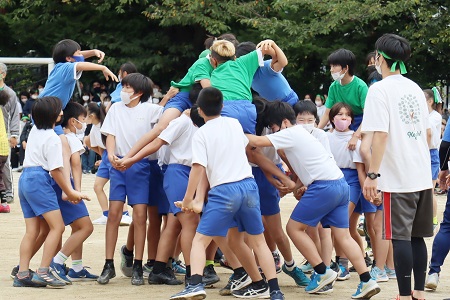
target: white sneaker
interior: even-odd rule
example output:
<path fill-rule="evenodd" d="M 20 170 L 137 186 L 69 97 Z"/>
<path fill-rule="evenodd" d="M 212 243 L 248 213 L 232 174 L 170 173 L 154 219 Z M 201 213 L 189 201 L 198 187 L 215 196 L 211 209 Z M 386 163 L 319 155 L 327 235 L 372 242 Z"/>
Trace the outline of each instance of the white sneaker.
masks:
<path fill-rule="evenodd" d="M 103 215 L 101 217 L 93 221 L 92 224 L 97 225 L 106 225 L 107 221 L 107 217 Z"/>
<path fill-rule="evenodd" d="M 121 221 L 120 222 L 120 226 L 128 226 L 130 225 L 132 221 L 132 217 L 128 215 L 122 215 Z"/>
<path fill-rule="evenodd" d="M 425 287 L 432 290 L 436 290 L 439 282 L 439 274 L 437 273 L 431 273 L 433 274 L 429 274 L 427 278 L 425 283 Z"/>
<path fill-rule="evenodd" d="M 375 266 L 374 266 L 370 272 L 371 278 L 377 282 L 385 282 L 389 281 L 389 277 L 387 275 L 385 270 L 384 269 L 382 270 Z"/>

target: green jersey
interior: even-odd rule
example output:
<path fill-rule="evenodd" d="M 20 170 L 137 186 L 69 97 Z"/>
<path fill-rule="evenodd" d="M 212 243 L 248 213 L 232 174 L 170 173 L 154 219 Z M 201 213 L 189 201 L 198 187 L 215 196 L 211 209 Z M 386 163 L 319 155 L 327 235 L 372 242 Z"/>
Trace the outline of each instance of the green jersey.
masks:
<path fill-rule="evenodd" d="M 171 86 L 178 88 L 181 92 L 189 92 L 192 88 L 193 85 L 203 79 L 210 79 L 211 73 L 213 70 L 208 58 L 199 58 L 189 69 L 187 73 L 182 80 L 177 83 L 171 80 Z"/>
<path fill-rule="evenodd" d="M 367 84 L 362 80 L 356 76 L 353 76 L 353 80 L 349 83 L 345 85 L 341 85 L 338 81 L 333 82 L 330 87 L 328 93 L 328 97 L 325 104 L 326 108 L 332 109 L 331 108 L 335 103 L 342 102 L 348 104 L 352 109 L 355 116 L 363 114 L 363 110 L 365 105 L 365 101 L 368 90 Z"/>

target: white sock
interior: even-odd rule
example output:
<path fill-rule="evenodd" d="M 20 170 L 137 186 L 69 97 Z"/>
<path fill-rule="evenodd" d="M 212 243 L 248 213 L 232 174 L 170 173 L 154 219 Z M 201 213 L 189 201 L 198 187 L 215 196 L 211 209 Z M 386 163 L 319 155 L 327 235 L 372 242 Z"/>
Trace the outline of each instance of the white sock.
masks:
<path fill-rule="evenodd" d="M 64 264 L 68 257 L 64 255 L 60 250 L 55 257 L 54 256 L 54 259 L 53 259 L 55 263 L 60 264 Z"/>
<path fill-rule="evenodd" d="M 294 260 L 290 261 L 285 261 L 284 263 L 286 267 L 287 270 L 289 271 L 293 271 L 295 269 L 296 265 Z"/>
<path fill-rule="evenodd" d="M 82 260 L 81 259 L 79 260 L 72 260 L 72 268 L 75 272 L 79 272 L 84 269 L 83 268 Z"/>

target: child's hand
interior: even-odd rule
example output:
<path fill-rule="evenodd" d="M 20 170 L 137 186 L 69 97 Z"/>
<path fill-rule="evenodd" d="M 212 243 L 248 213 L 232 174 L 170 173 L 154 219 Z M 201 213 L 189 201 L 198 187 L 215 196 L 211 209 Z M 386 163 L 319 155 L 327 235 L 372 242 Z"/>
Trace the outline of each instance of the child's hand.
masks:
<path fill-rule="evenodd" d="M 276 45 L 274 41 L 269 39 L 265 40 L 264 40 L 259 43 L 258 44 L 256 47 L 257 49 L 268 50 Z"/>
<path fill-rule="evenodd" d="M 108 154 L 108 158 L 113 168 L 120 170 L 120 166 L 117 163 L 117 162 L 119 159 L 118 157 L 112 154 Z"/>
<path fill-rule="evenodd" d="M 117 164 L 119 169 L 121 170 L 125 170 L 130 168 L 134 163 L 134 161 L 130 158 L 125 158 L 119 159 L 119 157 L 116 161 L 116 165 Z"/>
<path fill-rule="evenodd" d="M 381 192 L 379 192 L 376 197 L 371 200 L 370 203 L 371 201 L 374 205 L 379 206 L 383 203 L 382 202 Z"/>
<path fill-rule="evenodd" d="M 168 91 L 165 96 L 169 98 L 170 99 L 174 97 L 175 95 L 179 93 L 179 89 L 175 87 L 170 87 Z"/>
<path fill-rule="evenodd" d="M 99 58 L 98 63 L 101 63 L 103 60 L 105 56 L 105 53 L 104 52 L 97 49 L 92 50 L 94 51 L 94 55 Z"/>
<path fill-rule="evenodd" d="M 119 82 L 119 81 L 116 75 L 112 72 L 106 67 L 102 70 L 104 76 L 107 81 L 110 79 L 113 81 L 118 82 Z"/>
<path fill-rule="evenodd" d="M 357 136 L 353 136 L 348 143 L 348 149 L 352 151 L 354 151 L 356 149 L 356 145 L 359 138 Z"/>
<path fill-rule="evenodd" d="M 87 195 L 81 193 L 75 190 L 73 190 L 66 196 L 68 197 L 68 201 L 72 203 L 73 204 L 78 204 L 81 200 L 85 200 L 90 201 L 90 197 Z"/>
<path fill-rule="evenodd" d="M 293 194 L 294 194 L 294 197 L 298 200 L 300 200 L 302 196 L 303 196 L 307 189 L 305 186 L 303 186 L 295 190 Z"/>

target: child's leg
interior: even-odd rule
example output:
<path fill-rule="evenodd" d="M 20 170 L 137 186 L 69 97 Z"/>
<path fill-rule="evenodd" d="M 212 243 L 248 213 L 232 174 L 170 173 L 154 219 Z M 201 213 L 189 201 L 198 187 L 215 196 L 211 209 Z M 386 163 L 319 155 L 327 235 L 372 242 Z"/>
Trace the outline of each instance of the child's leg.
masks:
<path fill-rule="evenodd" d="M 157 206 L 147 206 L 147 216 L 149 223 L 147 229 L 147 239 L 148 255 L 148 259 L 155 259 L 157 255 L 158 244 L 160 240 L 161 232 L 161 228 L 162 216 L 159 214 Z"/>
<path fill-rule="evenodd" d="M 377 248 L 377 244 L 378 240 L 376 238 L 375 229 L 374 231 L 375 216 L 376 212 L 364 212 L 366 224 L 367 233 L 369 237 L 371 242 L 372 250 L 374 257 L 375 257 L 376 252 Z M 364 249 L 364 254 L 366 255 L 365 251 Z"/>
<path fill-rule="evenodd" d="M 81 253 L 73 253 L 76 249 L 80 250 L 84 241 L 92 234 L 93 230 L 93 226 L 91 222 L 89 217 L 83 217 L 76 220 L 70 225 L 72 229 L 72 233 L 66 241 L 60 251 L 63 254 L 67 257 L 72 255 L 72 259 L 81 259 Z"/>
<path fill-rule="evenodd" d="M 67 138 L 64 134 L 59 135 L 62 143 L 63 161 L 63 166 L 64 166 L 62 170 L 64 178 L 69 185 L 71 186 L 70 175 L 70 159 L 71 153 L 69 144 Z M 67 200 L 67 194 L 66 196 L 64 192 L 62 192 L 62 198 L 63 200 Z"/>
<path fill-rule="evenodd" d="M 320 222 L 318 226 L 319 235 L 320 239 L 321 249 L 320 255 L 322 259 L 326 266 L 330 266 L 331 262 L 333 247 L 333 245 L 331 233 L 331 229 L 329 228 L 323 228 Z"/>
<path fill-rule="evenodd" d="M 273 262 L 273 258 L 269 249 L 265 241 L 263 234 L 256 235 L 252 235 L 248 234 L 247 237 L 251 248 L 259 259 L 260 266 L 264 273 L 264 274 L 268 281 L 272 279 L 276 278 L 276 273 L 275 268 Z"/>
<path fill-rule="evenodd" d="M 390 240 L 382 240 L 382 221 L 383 215 L 381 209 L 375 213 L 374 222 L 374 226 L 375 238 L 371 238 L 372 243 L 376 246 L 371 247 L 374 251 L 374 257 L 376 265 L 380 270 L 384 270 L 384 267 L 387 261 L 387 258 L 390 245 Z M 393 267 L 393 265 L 390 266 Z"/>
<path fill-rule="evenodd" d="M 139 260 L 142 261 L 145 244 L 146 232 L 147 208 L 147 204 L 137 204 L 133 206 L 133 215 L 134 231 L 135 253 L 135 260 Z"/>
<path fill-rule="evenodd" d="M 135 228 L 135 224 L 132 220 L 128 229 L 127 239 L 126 244 L 125 246 L 128 251 L 132 253 L 134 252 L 135 240 L 134 242 Z"/>
<path fill-rule="evenodd" d="M 285 262 L 292 262 L 293 258 L 289 240 L 287 236 L 282 227 L 281 218 L 280 212 L 276 214 L 268 216 L 263 216 L 263 220 L 265 220 L 265 233 L 267 230 L 269 236 L 273 239 L 282 255 Z M 269 249 L 273 252 L 276 248 L 272 250 L 269 245 Z"/>
<path fill-rule="evenodd" d="M 40 266 L 40 268 L 48 268 L 56 251 L 58 247 L 58 244 L 65 229 L 63 220 L 61 214 L 60 209 L 56 210 L 50 211 L 42 215 L 47 223 L 50 229 L 44 244 L 43 254 Z"/>
<path fill-rule="evenodd" d="M 286 229 L 288 235 L 296 247 L 314 268 L 315 267 L 323 262 L 312 239 L 308 235 L 306 232 L 308 225 L 292 220 L 294 219 L 289 219 Z"/>
<path fill-rule="evenodd" d="M 108 201 L 107 196 L 104 190 L 104 188 L 109 179 L 96 176 L 94 184 L 94 191 L 97 197 L 100 206 L 103 212 L 107 212 L 108 210 Z"/>
<path fill-rule="evenodd" d="M 212 237 L 206 236 L 197 232 L 196 233 L 192 242 L 192 246 L 190 259 L 191 267 L 191 279 L 190 284 L 193 285 L 198 284 L 202 282 L 202 278 L 204 266 L 204 263 L 206 259 L 206 255 L 205 253 L 206 249 L 212 241 Z"/>
<path fill-rule="evenodd" d="M 275 252 L 277 250 L 277 246 L 275 240 L 274 240 L 269 232 L 269 230 L 266 221 L 265 216 L 261 216 L 263 217 L 262 221 L 263 219 L 264 230 L 265 228 L 264 235 L 265 239 L 268 246 L 271 251 L 271 252 Z"/>
<path fill-rule="evenodd" d="M 355 241 L 357 243 L 359 248 L 361 249 L 361 252 L 364 256 L 364 247 L 362 239 L 357 230 L 359 221 L 360 214 L 356 212 L 352 212 L 354 213 L 349 213 L 350 217 L 349 222 L 349 231 L 351 236 Z M 350 204 L 349 207 L 351 206 Z"/>
<path fill-rule="evenodd" d="M 106 246 L 105 253 L 106 259 L 112 260 L 114 257 L 114 253 L 117 241 L 118 235 L 118 230 L 122 213 L 123 205 L 123 201 L 110 201 L 109 206 L 108 221 L 106 226 L 105 237 Z"/>
<path fill-rule="evenodd" d="M 319 235 L 318 226 L 312 227 L 313 226 L 308 226 L 306 230 L 306 232 L 313 242 L 314 242 L 315 246 L 319 253 L 322 253 L 321 242 Z"/>
<path fill-rule="evenodd" d="M 184 258 L 186 266 L 190 266 L 191 264 L 190 258 L 192 245 L 193 240 L 195 235 L 196 229 L 200 219 L 198 214 L 188 213 L 179 212 L 176 216 L 180 223 L 182 228 L 181 233 L 180 239 L 180 243 Z M 187 273 L 185 274 L 189 277 L 191 275 L 187 267 Z"/>
<path fill-rule="evenodd" d="M 332 227 L 332 230 L 335 237 L 335 243 L 337 243 L 348 259 L 352 263 L 359 275 L 363 273 L 368 272 L 368 269 L 365 263 L 363 254 L 361 252 L 355 240 L 351 236 L 347 228 L 340 228 Z"/>
<path fill-rule="evenodd" d="M 40 218 L 38 218 L 39 224 L 39 234 L 33 246 L 32 258 L 37 253 L 42 246 L 46 239 L 50 229 L 47 223 L 44 219 Z"/>
<path fill-rule="evenodd" d="M 29 266 L 31 258 L 35 255 L 34 249 L 36 240 L 39 235 L 39 217 L 34 217 L 32 218 L 25 218 L 26 231 L 21 242 L 20 249 L 19 272 L 24 272 L 29 270 Z"/>

